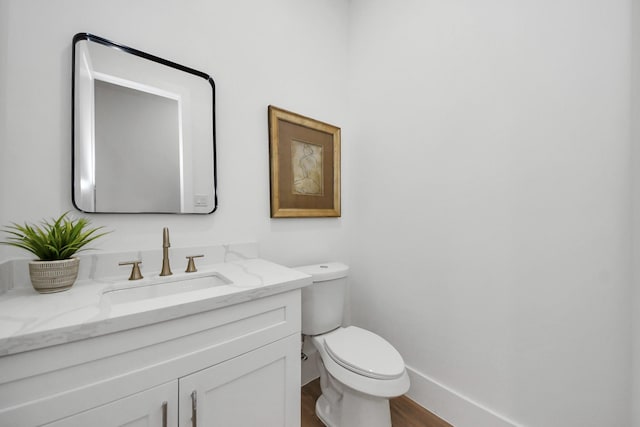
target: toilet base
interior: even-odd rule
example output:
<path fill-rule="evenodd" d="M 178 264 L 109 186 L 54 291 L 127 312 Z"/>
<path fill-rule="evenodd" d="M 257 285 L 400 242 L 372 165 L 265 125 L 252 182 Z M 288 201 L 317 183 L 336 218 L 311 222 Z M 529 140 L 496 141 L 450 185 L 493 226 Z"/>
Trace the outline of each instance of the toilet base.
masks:
<path fill-rule="evenodd" d="M 391 422 L 389 398 L 399 396 L 407 392 L 410 384 L 406 369 L 399 378 L 388 380 L 372 379 L 352 372 L 337 364 L 326 351 L 324 347 L 324 336 L 314 336 L 311 341 L 320 354 L 317 359 L 318 369 L 320 376 L 320 386 L 322 394 L 316 402 L 316 416 L 328 427 L 392 427 Z"/>
<path fill-rule="evenodd" d="M 343 390 L 342 398 L 336 403 L 332 405 L 326 397 L 322 395 L 318 398 L 315 407 L 317 417 L 328 427 L 392 427 L 391 422 L 389 400 L 385 398 L 376 397 L 363 394 L 354 390 Z"/>
<path fill-rule="evenodd" d="M 325 426 L 330 427 L 336 427 L 336 424 L 332 422 L 329 416 L 330 413 L 329 408 L 329 404 L 326 398 L 322 394 L 316 402 L 315 409 L 316 415 Z"/>

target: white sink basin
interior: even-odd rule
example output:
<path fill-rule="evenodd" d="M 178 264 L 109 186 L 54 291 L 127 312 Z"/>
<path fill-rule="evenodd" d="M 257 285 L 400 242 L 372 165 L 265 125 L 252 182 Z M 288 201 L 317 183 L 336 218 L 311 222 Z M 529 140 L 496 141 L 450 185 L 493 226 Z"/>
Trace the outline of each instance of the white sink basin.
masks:
<path fill-rule="evenodd" d="M 229 279 L 217 273 L 213 273 L 205 276 L 193 277 L 160 278 L 159 280 L 151 283 L 129 284 L 125 287 L 120 287 L 116 289 L 109 289 L 104 291 L 104 296 L 109 298 L 110 304 L 117 304 L 128 303 L 190 292 L 197 291 L 230 284 L 232 283 Z"/>

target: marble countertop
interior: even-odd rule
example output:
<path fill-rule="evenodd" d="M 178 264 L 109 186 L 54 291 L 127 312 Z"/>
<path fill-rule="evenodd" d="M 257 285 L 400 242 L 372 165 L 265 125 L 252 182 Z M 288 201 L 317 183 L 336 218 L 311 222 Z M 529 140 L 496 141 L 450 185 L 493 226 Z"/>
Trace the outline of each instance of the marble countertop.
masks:
<path fill-rule="evenodd" d="M 209 264 L 196 273 L 176 273 L 169 277 L 150 276 L 138 281 L 123 280 L 121 275 L 114 279 L 96 279 L 82 278 L 68 291 L 51 294 L 38 294 L 32 289 L 19 287 L 0 294 L 0 356 L 8 355 L 89 338 L 177 318 L 248 301 L 300 288 L 311 284 L 311 277 L 298 271 L 258 258 L 252 258 Z M 123 288 L 142 286 L 157 282 L 159 287 L 165 282 L 203 277 L 215 273 L 222 276 L 231 282 L 207 288 L 146 299 L 116 303 L 111 299 L 115 293 L 122 292 Z"/>

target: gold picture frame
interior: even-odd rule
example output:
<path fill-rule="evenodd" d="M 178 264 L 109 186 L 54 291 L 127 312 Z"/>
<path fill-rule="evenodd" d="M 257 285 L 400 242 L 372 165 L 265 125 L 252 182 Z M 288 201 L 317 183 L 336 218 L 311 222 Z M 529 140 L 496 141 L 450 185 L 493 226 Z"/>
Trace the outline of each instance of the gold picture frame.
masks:
<path fill-rule="evenodd" d="M 341 217 L 340 181 L 340 157 L 341 131 L 338 127 L 269 105 L 268 108 L 270 163 L 271 218 L 292 217 Z"/>

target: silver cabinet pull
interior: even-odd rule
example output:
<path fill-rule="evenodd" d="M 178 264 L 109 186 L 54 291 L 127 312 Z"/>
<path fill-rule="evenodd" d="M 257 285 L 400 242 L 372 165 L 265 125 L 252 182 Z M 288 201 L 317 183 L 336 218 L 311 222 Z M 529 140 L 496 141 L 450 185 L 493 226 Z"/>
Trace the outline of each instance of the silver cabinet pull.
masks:
<path fill-rule="evenodd" d="M 191 393 L 192 407 L 192 417 L 191 419 L 192 423 L 192 427 L 197 427 L 197 393 L 195 390 Z"/>
<path fill-rule="evenodd" d="M 166 401 L 162 403 L 162 427 L 167 427 L 167 417 L 168 401 L 167 403 Z"/>

